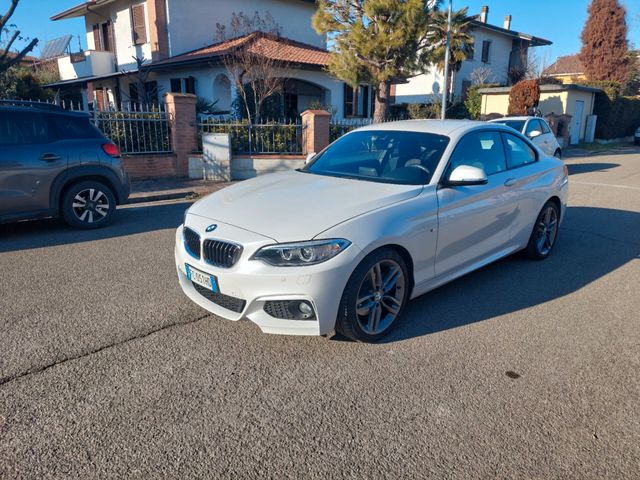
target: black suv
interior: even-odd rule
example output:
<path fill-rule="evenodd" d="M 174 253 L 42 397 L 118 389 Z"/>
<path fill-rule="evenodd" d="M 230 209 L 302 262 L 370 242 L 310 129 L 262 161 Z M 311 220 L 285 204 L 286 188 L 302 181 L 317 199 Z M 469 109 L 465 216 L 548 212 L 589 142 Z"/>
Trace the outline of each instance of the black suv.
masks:
<path fill-rule="evenodd" d="M 126 202 L 130 191 L 130 181 L 122 163 L 118 147 L 105 137 L 90 121 L 87 113 L 67 111 L 54 105 L 30 102 L 0 101 L 0 223 L 38 217 L 61 217 L 71 226 L 82 228 L 96 228 L 106 225 L 112 218 L 117 205 Z"/>

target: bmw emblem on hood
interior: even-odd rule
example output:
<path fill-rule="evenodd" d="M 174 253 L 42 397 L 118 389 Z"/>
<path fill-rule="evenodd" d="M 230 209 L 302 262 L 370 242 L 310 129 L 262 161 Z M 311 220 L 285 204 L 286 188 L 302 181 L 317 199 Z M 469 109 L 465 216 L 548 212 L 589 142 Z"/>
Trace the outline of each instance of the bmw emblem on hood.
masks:
<path fill-rule="evenodd" d="M 212 224 L 206 227 L 206 232 L 210 232 L 214 231 L 217 227 L 217 224 Z"/>

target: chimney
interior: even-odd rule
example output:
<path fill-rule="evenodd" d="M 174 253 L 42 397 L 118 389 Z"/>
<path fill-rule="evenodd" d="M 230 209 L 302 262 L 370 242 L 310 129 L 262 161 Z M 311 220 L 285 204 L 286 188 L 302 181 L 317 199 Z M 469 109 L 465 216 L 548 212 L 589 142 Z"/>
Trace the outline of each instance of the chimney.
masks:
<path fill-rule="evenodd" d="M 511 28 L 512 15 L 506 15 L 504 19 L 504 29 L 510 30 Z"/>
<path fill-rule="evenodd" d="M 489 6 L 482 6 L 481 11 L 480 17 L 480 21 L 483 23 L 487 23 L 488 19 Z"/>

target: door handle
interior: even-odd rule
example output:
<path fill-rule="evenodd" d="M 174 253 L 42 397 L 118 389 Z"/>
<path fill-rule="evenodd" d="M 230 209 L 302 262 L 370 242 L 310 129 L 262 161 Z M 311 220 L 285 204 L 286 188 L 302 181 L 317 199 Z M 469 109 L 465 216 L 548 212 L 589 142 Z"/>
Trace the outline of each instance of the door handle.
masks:
<path fill-rule="evenodd" d="M 509 187 L 514 185 L 517 181 L 517 179 L 513 178 L 509 178 L 504 182 L 504 186 Z"/>
<path fill-rule="evenodd" d="M 47 154 L 43 154 L 40 158 L 42 161 L 51 162 L 56 161 L 61 159 L 61 157 L 59 155 L 51 153 L 45 153 Z"/>

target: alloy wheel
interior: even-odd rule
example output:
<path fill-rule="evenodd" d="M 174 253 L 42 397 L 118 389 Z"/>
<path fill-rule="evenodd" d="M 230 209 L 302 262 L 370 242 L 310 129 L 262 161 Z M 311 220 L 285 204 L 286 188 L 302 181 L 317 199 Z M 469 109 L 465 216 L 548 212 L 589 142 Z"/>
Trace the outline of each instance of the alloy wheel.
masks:
<path fill-rule="evenodd" d="M 356 312 L 359 324 L 363 331 L 370 335 L 377 335 L 389 328 L 400 312 L 405 294 L 405 276 L 401 267 L 395 260 L 385 259 L 375 264 L 364 277 L 359 289 L 356 302 Z"/>
<path fill-rule="evenodd" d="M 77 193 L 73 199 L 72 210 L 75 216 L 82 222 L 91 224 L 99 221 L 106 217 L 109 212 L 110 208 L 109 198 L 105 193 L 98 189 L 92 188 L 88 188 Z"/>
<path fill-rule="evenodd" d="M 558 214 L 556 209 L 553 205 L 548 205 L 542 215 L 538 224 L 537 229 L 536 247 L 540 255 L 545 256 L 549 254 L 556 240 L 558 229 Z"/>

